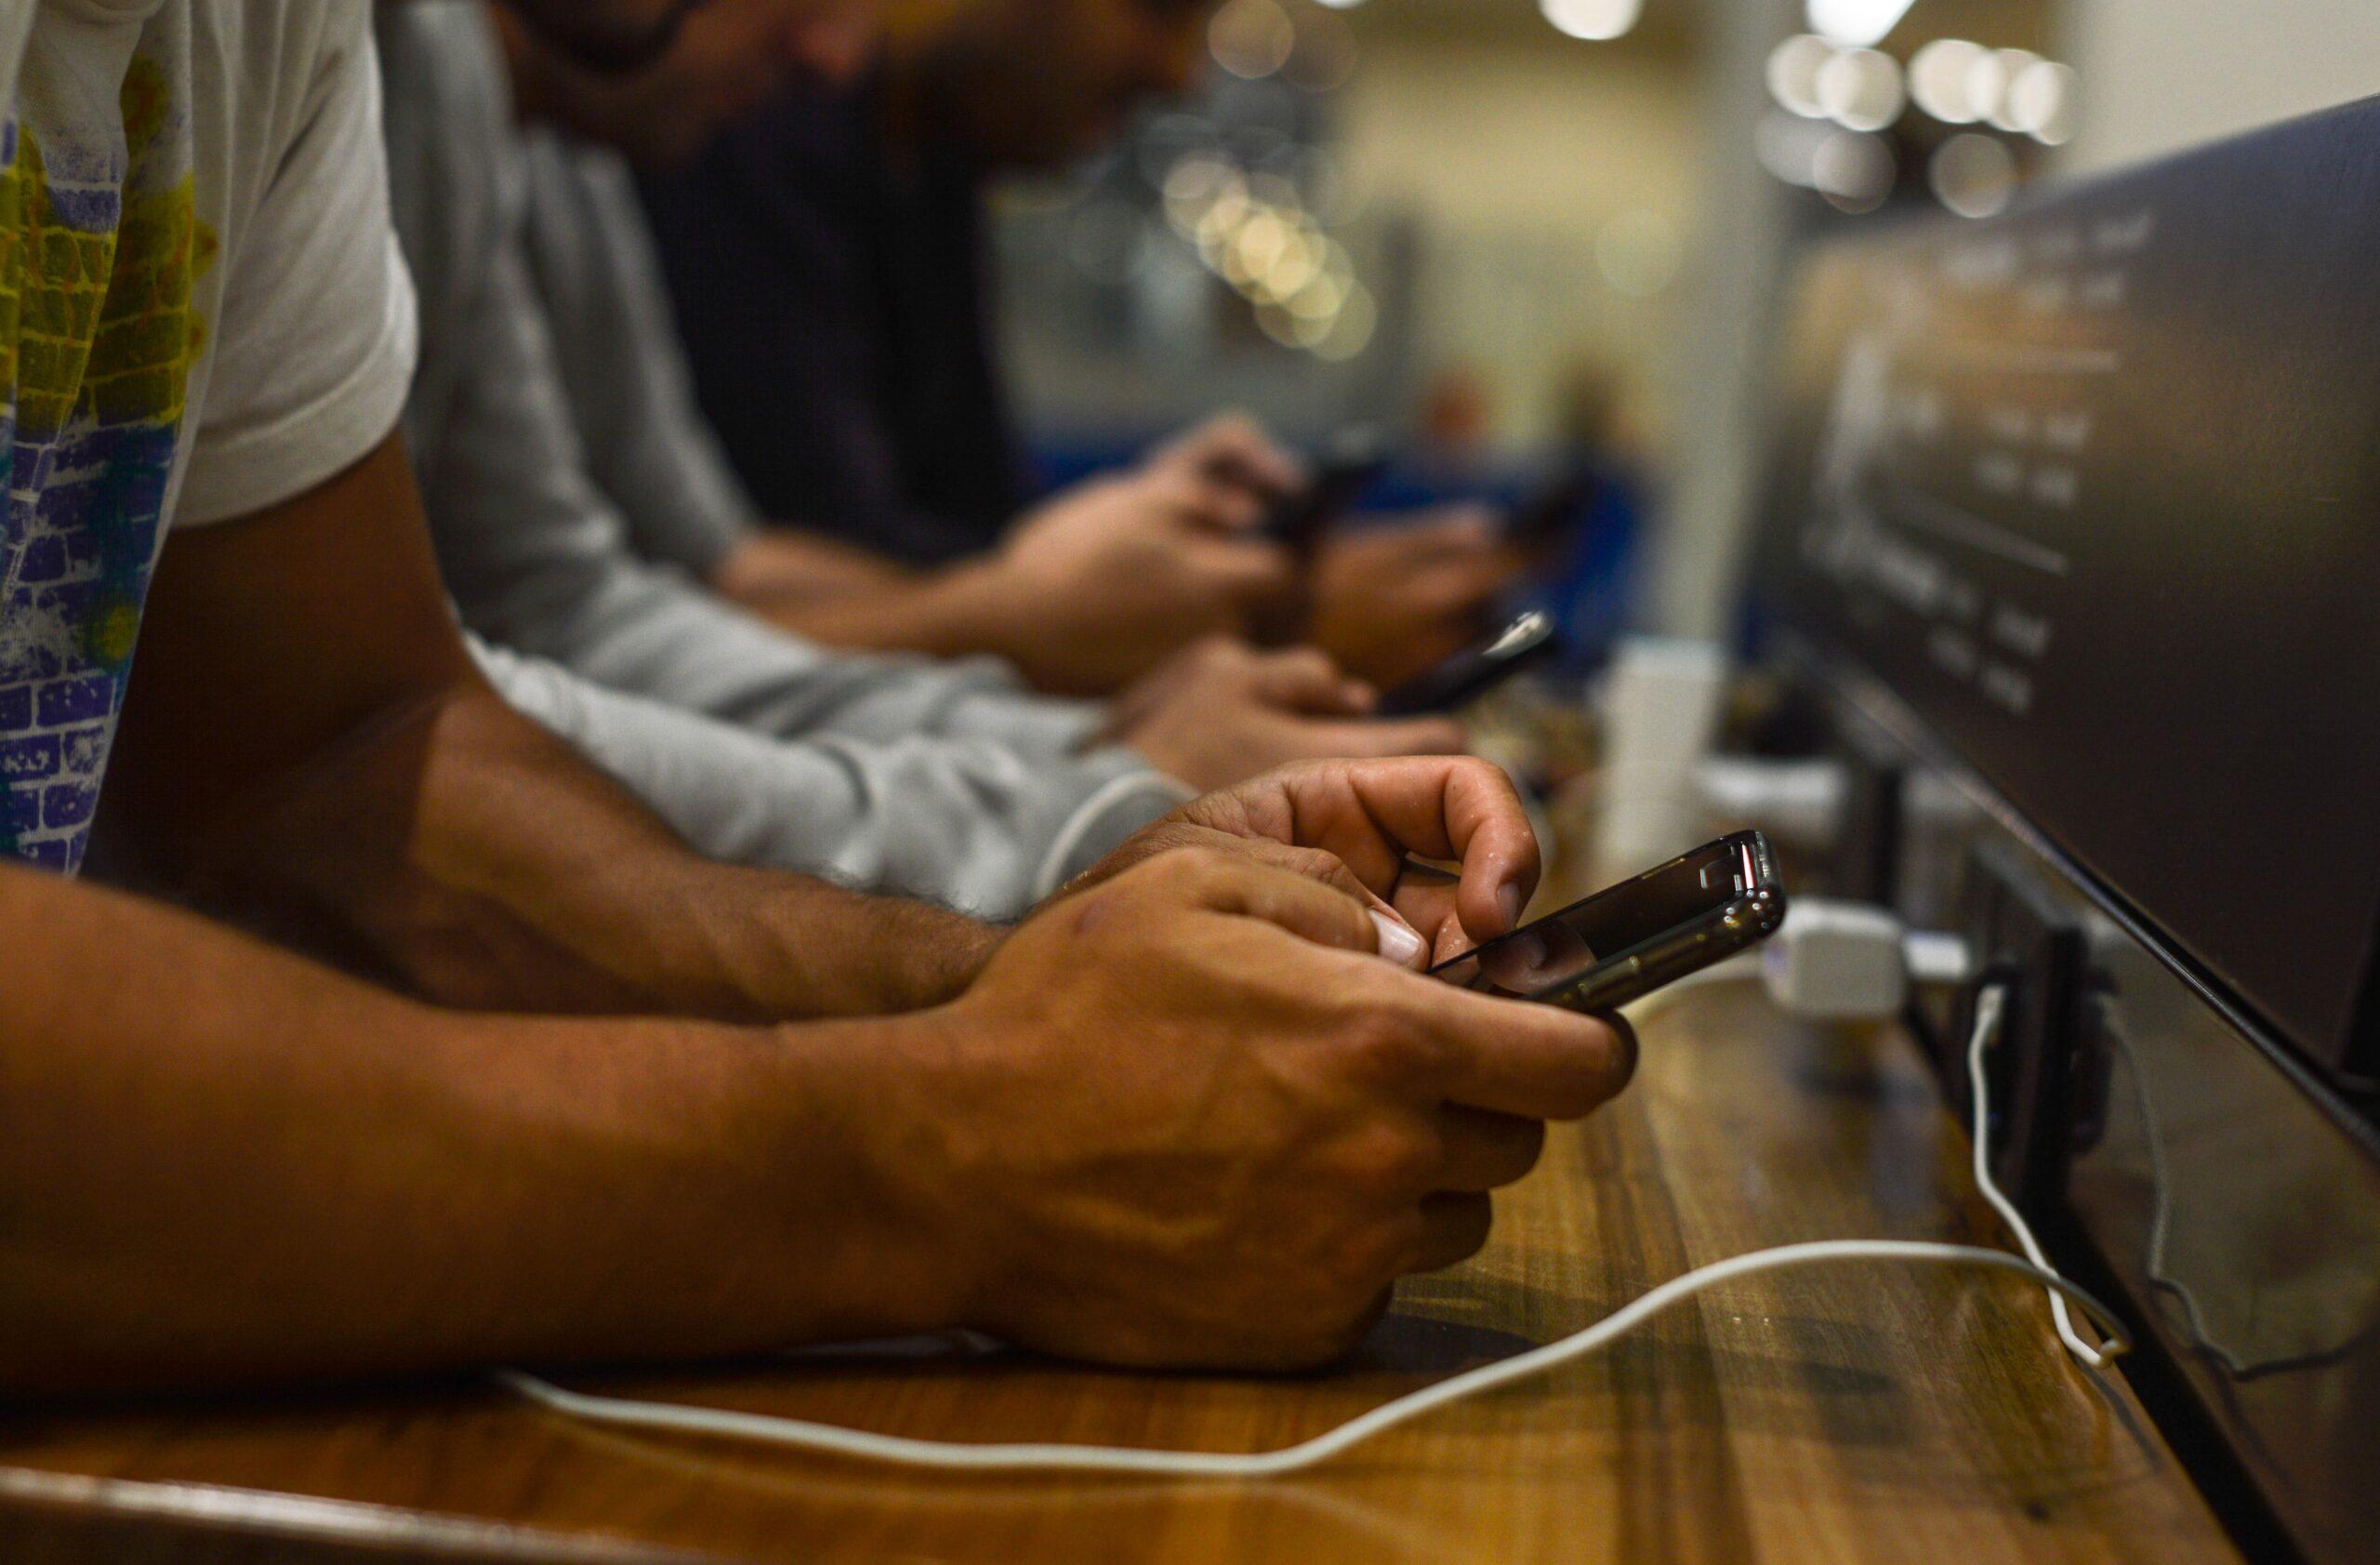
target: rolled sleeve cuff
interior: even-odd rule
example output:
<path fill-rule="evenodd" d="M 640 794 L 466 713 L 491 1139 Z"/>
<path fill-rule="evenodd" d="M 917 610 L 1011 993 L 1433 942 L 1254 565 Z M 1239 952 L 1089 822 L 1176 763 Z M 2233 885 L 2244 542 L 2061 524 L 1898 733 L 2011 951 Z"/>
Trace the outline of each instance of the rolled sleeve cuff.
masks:
<path fill-rule="evenodd" d="M 178 528 L 203 526 L 251 514 L 312 490 L 370 454 L 398 425 L 410 391 L 418 350 L 417 309 L 409 276 L 392 233 L 389 241 L 390 285 L 385 290 L 380 329 L 347 376 L 324 394 L 267 424 L 210 438 L 203 427 L 184 477 L 172 524 Z"/>

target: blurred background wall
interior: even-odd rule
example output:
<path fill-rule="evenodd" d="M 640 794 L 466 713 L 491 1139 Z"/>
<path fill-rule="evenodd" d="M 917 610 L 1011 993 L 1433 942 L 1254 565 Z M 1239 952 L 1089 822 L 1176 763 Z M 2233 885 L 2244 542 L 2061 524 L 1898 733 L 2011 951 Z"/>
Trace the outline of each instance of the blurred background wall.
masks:
<path fill-rule="evenodd" d="M 1726 630 L 1737 536 L 1758 490 L 1768 325 L 1794 248 L 1836 228 L 1917 211 L 1997 212 L 2031 179 L 2120 163 L 2380 90 L 2380 2 L 2365 0 L 1227 0 L 1211 27 L 1212 81 L 1195 99 L 1145 116 L 1128 144 L 1062 179 L 1017 188 L 1003 204 L 1004 326 L 1025 422 L 1055 471 L 1117 455 L 1220 405 L 1245 405 L 1310 444 L 1347 423 L 1383 424 L 1406 444 L 1399 498 L 1515 490 L 1533 472 L 1587 455 L 1624 484 L 1640 623 L 1706 635 Z"/>
<path fill-rule="evenodd" d="M 2066 51 L 2090 91 L 2089 135 L 2078 137 L 2058 166 L 2079 172 L 2168 153 L 2202 140 L 2380 92 L 2380 6 L 2363 0 L 2074 0 L 2061 8 L 2059 29 Z"/>

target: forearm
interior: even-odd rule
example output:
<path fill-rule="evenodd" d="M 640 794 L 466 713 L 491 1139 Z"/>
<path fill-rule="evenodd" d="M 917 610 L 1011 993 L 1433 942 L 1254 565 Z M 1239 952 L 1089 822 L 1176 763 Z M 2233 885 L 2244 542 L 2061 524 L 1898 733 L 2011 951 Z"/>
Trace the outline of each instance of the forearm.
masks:
<path fill-rule="evenodd" d="M 842 581 L 836 590 L 821 591 L 808 577 L 745 568 L 721 571 L 719 586 L 746 607 L 783 628 L 819 643 L 857 650 L 909 652 L 940 657 L 989 654 L 1030 662 L 1031 640 L 1022 622 L 1032 607 L 994 562 L 967 562 L 935 571 L 868 582 Z"/>
<path fill-rule="evenodd" d="M 347 472 L 262 514 L 174 537 L 158 568 L 141 643 L 146 675 L 126 704 L 110 772 L 108 816 L 188 897 L 255 919 L 448 1005 L 535 1012 L 689 1015 L 763 1019 L 879 1013 L 932 1004 L 963 987 L 993 936 L 976 924 L 921 907 L 868 900 L 810 879 L 709 865 L 621 789 L 500 699 L 474 667 L 443 597 L 402 445 L 392 438 Z"/>
<path fill-rule="evenodd" d="M 866 1109 L 926 1024 L 863 1022 L 759 1032 L 690 1023 L 523 1021 L 436 1013 L 353 983 L 183 914 L 12 870 L 0 875 L 0 1392 L 19 1396 L 163 1390 L 416 1373 L 512 1361 L 587 1361 L 722 1354 L 952 1324 L 959 1309 L 944 1240 L 929 1233 Z"/>
<path fill-rule="evenodd" d="M 637 802 L 471 677 L 310 757 L 265 789 L 174 833 L 201 897 L 263 916 L 273 927 L 332 932 L 330 949 L 358 955 L 420 995 L 449 1006 L 554 1014 L 673 1015 L 755 1020 L 885 1014 L 935 1004 L 962 989 L 998 937 L 991 928 L 924 904 L 863 896 L 807 877 L 714 864 L 697 857 Z"/>

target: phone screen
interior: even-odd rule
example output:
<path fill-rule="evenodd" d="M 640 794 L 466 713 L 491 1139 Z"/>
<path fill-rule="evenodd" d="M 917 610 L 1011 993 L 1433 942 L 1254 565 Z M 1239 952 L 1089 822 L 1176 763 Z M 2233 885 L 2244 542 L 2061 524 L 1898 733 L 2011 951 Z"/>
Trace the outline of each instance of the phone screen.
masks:
<path fill-rule="evenodd" d="M 1694 924 L 1714 919 L 1769 882 L 1764 873 L 1764 855 L 1757 834 L 1748 833 L 1713 842 L 1434 968 L 1435 975 L 1463 987 L 1510 998 L 1536 1000 L 1565 989 L 1606 962 L 1622 960 Z M 1744 930 L 1744 938 L 1711 941 L 1711 961 L 1733 952 L 1768 931 Z"/>

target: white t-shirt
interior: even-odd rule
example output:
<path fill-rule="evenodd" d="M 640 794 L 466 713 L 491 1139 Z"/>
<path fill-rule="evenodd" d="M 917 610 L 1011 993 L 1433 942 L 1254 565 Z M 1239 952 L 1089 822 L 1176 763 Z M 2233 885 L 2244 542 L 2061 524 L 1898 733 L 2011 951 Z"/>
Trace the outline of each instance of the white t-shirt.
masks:
<path fill-rule="evenodd" d="M 165 529 L 237 518 L 306 492 L 365 455 L 396 426 L 416 352 L 413 295 L 390 227 L 368 0 L 8 0 L 0 28 L 0 854 L 71 873 L 79 864 L 131 665 L 144 598 Z"/>

